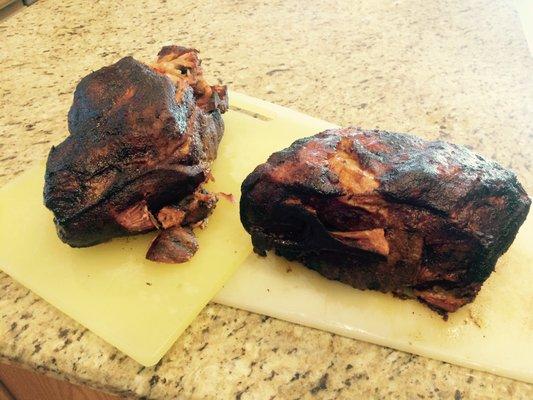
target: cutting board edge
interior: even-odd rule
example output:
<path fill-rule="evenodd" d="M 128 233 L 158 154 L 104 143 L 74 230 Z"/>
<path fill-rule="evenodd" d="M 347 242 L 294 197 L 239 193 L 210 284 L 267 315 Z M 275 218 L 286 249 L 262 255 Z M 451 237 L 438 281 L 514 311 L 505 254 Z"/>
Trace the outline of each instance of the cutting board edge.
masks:
<path fill-rule="evenodd" d="M 239 305 L 235 302 L 222 299 L 215 297 L 212 302 L 226 306 L 247 311 L 252 313 L 264 315 L 298 325 L 336 334 L 343 337 L 362 341 L 404 352 L 459 366 L 465 368 L 469 368 L 528 383 L 533 384 L 533 373 L 515 372 L 512 370 L 485 367 L 475 362 L 460 358 L 450 357 L 444 352 L 441 353 L 426 349 L 422 346 L 417 347 L 408 345 L 394 345 L 394 342 L 386 338 L 371 334 L 363 330 L 347 332 L 347 330 L 340 327 L 315 323 L 303 324 L 293 321 L 289 315 L 282 312 L 276 313 L 269 312 L 267 309 L 262 309 L 251 307 L 244 307 Z"/>
<path fill-rule="evenodd" d="M 42 295 L 39 289 L 30 288 L 31 284 L 26 284 L 23 278 L 6 270 L 3 266 L 8 264 L 4 259 L 0 258 L 0 270 L 22 286 L 28 289 L 37 296 L 56 310 L 69 318 L 76 323 L 84 327 L 108 344 L 116 348 L 140 364 L 146 367 L 150 367 L 158 363 L 164 356 L 176 341 L 186 330 L 192 324 L 188 324 L 185 328 L 176 329 L 177 333 L 165 343 L 160 346 L 154 351 L 154 355 L 145 357 L 133 356 L 131 351 L 128 350 L 128 346 L 124 346 L 117 344 L 122 342 L 118 339 L 116 335 L 109 332 L 102 335 L 102 329 L 96 327 L 92 327 L 90 323 L 83 323 L 72 316 L 73 312 L 68 305 L 64 303 L 61 299 L 55 299 L 50 296 Z M 214 287 L 211 291 L 210 298 L 196 308 L 194 312 L 197 317 L 205 307 L 216 295 L 221 289 Z M 229 277 L 225 277 L 225 281 L 229 280 L 248 256 L 249 252 L 243 251 L 241 257 L 241 261 L 236 263 L 234 269 L 228 273 Z M 59 308 L 56 304 L 60 304 Z M 107 338 L 114 338 L 111 340 Z"/>
<path fill-rule="evenodd" d="M 322 127 L 317 130 L 309 132 L 309 135 L 313 135 L 317 133 L 322 129 L 339 128 L 340 126 L 310 115 L 289 108 L 284 106 L 268 102 L 240 92 L 228 91 L 229 95 L 229 101 L 230 107 L 235 106 L 240 108 L 244 108 L 249 111 L 253 111 L 272 119 L 277 117 L 286 118 L 293 120 L 297 119 L 300 123 L 304 122 L 304 123 L 312 125 L 316 124 Z"/>

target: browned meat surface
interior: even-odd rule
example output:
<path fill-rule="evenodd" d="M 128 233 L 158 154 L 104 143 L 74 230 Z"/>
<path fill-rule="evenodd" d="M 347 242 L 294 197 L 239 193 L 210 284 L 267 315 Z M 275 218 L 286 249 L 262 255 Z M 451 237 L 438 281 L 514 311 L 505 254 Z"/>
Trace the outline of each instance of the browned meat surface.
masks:
<path fill-rule="evenodd" d="M 211 162 L 215 159 L 224 128 L 221 114 L 227 110 L 226 86 L 209 86 L 204 79 L 197 50 L 176 46 L 167 46 L 161 50 L 155 63 L 147 65 L 128 57 L 88 75 L 78 84 L 68 118 L 69 136 L 61 143 L 51 149 L 47 162 L 44 192 L 45 205 L 53 211 L 59 237 L 73 247 L 91 246 L 114 237 L 139 233 L 157 229 L 163 230 L 150 249 L 149 259 L 167 262 L 183 262 L 190 258 L 197 249 L 192 231 L 180 228 L 199 224 L 211 213 L 217 198 L 201 188 L 209 178 Z"/>
<path fill-rule="evenodd" d="M 428 142 L 413 136 L 379 131 L 364 131 L 354 128 L 324 131 L 315 136 L 298 140 L 288 148 L 274 154 L 247 177 L 242 186 L 241 221 L 251 235 L 255 251 L 263 255 L 271 249 L 290 260 L 297 260 L 328 278 L 341 281 L 357 288 L 392 292 L 402 297 L 416 298 L 433 309 L 445 315 L 472 301 L 494 268 L 497 260 L 509 247 L 529 210 L 530 200 L 513 173 L 463 147 L 443 142 Z"/>

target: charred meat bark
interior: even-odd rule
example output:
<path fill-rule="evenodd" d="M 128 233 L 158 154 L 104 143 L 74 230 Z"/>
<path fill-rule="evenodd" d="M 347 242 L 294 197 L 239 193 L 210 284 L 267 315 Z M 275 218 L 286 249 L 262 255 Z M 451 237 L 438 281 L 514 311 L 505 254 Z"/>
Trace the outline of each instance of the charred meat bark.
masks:
<path fill-rule="evenodd" d="M 201 186 L 209 179 L 211 162 L 215 159 L 224 128 L 221 114 L 227 110 L 226 86 L 209 86 L 203 77 L 197 50 L 178 46 L 166 46 L 161 50 L 155 63 L 147 65 L 128 57 L 88 75 L 77 86 L 68 118 L 69 136 L 58 146 L 52 147 L 47 161 L 44 192 L 45 205 L 53 211 L 58 234 L 63 241 L 74 247 L 90 246 L 118 236 L 129 235 L 157 229 L 164 230 L 148 254 L 150 259 L 168 262 L 184 262 L 193 255 L 197 247 L 193 234 L 187 228 L 204 220 L 215 206 L 216 197 L 205 192 Z M 164 249 L 164 257 L 158 255 L 158 249 Z M 177 233 L 178 227 L 188 234 Z"/>
<path fill-rule="evenodd" d="M 267 162 L 257 167 L 243 182 L 240 207 L 242 224 L 251 235 L 255 251 L 263 255 L 271 249 L 290 260 L 297 260 L 328 278 L 343 282 L 357 288 L 392 292 L 400 296 L 415 298 L 444 315 L 472 301 L 494 268 L 497 260 L 509 247 L 529 210 L 531 201 L 513 173 L 461 146 L 438 141 L 429 142 L 413 136 L 381 131 L 365 131 L 354 128 L 329 130 L 297 141 L 288 148 L 270 156 Z"/>

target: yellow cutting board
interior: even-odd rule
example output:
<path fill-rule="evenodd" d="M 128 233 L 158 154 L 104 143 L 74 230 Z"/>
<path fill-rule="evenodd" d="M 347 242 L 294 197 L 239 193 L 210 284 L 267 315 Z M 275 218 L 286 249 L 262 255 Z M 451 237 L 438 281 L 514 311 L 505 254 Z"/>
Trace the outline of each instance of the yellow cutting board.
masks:
<path fill-rule="evenodd" d="M 240 224 L 238 206 L 241 182 L 255 165 L 280 146 L 289 144 L 292 139 L 314 131 L 312 123 L 300 124 L 280 119 L 266 111 L 259 115 L 255 115 L 256 108 L 262 113 L 262 107 L 253 99 L 236 93 L 230 93 L 231 110 L 224 116 L 226 130 L 212 171 L 216 181 L 208 186 L 211 191 L 231 193 L 235 196 L 235 204 L 221 197 L 206 229 L 197 232 L 200 249 L 190 262 L 178 265 L 158 264 L 145 260 L 145 253 L 154 234 L 116 239 L 104 244 L 82 249 L 74 249 L 62 243 L 56 235 L 51 213 L 42 205 L 44 165 L 35 166 L 0 189 L 0 269 L 56 307 L 143 365 L 149 366 L 157 363 L 174 342 L 207 303 L 221 288 L 251 251 L 250 239 Z"/>

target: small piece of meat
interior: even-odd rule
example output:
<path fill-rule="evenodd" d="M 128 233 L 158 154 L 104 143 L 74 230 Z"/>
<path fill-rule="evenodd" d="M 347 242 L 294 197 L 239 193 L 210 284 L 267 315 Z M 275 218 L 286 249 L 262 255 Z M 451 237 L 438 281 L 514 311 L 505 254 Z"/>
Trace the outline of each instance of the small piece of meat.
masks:
<path fill-rule="evenodd" d="M 183 223 L 187 225 L 193 225 L 206 219 L 212 212 L 216 206 L 218 199 L 216 195 L 208 192 L 202 189 L 194 193 L 195 194 L 186 198 L 176 205 L 177 208 L 185 211 L 185 217 Z"/>
<path fill-rule="evenodd" d="M 286 149 L 271 155 L 266 163 L 257 167 L 243 182 L 240 208 L 242 224 L 251 235 L 255 251 L 263 256 L 271 248 L 279 255 L 298 261 L 328 278 L 340 281 L 360 289 L 371 289 L 417 299 L 443 315 L 473 301 L 483 283 L 494 269 L 497 260 L 509 247 L 528 213 L 531 201 L 513 173 L 461 146 L 439 141 L 429 142 L 413 136 L 381 131 L 365 131 L 355 128 L 329 130 L 314 136 L 298 140 Z"/>
<path fill-rule="evenodd" d="M 207 219 L 214 209 L 218 200 L 216 195 L 208 192 L 202 188 L 192 195 L 188 196 L 177 204 L 163 207 L 159 212 L 157 217 L 163 228 L 179 225 L 190 226 L 203 221 Z"/>
<path fill-rule="evenodd" d="M 166 229 L 175 226 L 181 226 L 184 220 L 185 216 L 185 212 L 182 210 L 174 206 L 164 206 L 158 213 L 157 218 L 161 225 L 163 229 Z"/>
<path fill-rule="evenodd" d="M 205 80 L 197 50 L 179 46 L 166 46 L 161 50 L 155 63 L 148 65 L 126 57 L 83 78 L 77 86 L 68 118 L 69 136 L 59 145 L 52 147 L 48 157 L 45 176 L 44 203 L 54 214 L 54 219 L 59 237 L 73 247 L 85 247 L 104 242 L 114 237 L 135 234 L 176 225 L 187 226 L 197 224 L 211 212 L 217 202 L 202 187 L 211 176 L 211 163 L 215 159 L 224 129 L 222 114 L 227 110 L 228 102 L 225 86 L 209 86 Z M 165 213 L 176 204 L 180 213 Z M 183 202 L 195 202 L 194 205 L 182 206 Z M 161 222 L 154 216 L 160 216 Z"/>
<path fill-rule="evenodd" d="M 218 195 L 223 198 L 227 200 L 229 202 L 233 204 L 236 202 L 234 195 L 231 193 L 229 193 L 219 192 Z"/>
<path fill-rule="evenodd" d="M 468 303 L 472 302 L 480 288 L 481 284 L 473 286 L 463 293 L 454 292 L 449 290 L 446 290 L 437 286 L 424 290 L 414 290 L 413 292 L 414 296 L 422 302 L 442 313 L 453 312 Z"/>
<path fill-rule="evenodd" d="M 175 226 L 164 230 L 154 239 L 147 253 L 146 258 L 155 262 L 172 263 L 182 263 L 191 259 L 198 249 L 198 244 L 195 236 L 191 229 L 187 228 L 183 228 L 179 226 Z"/>

